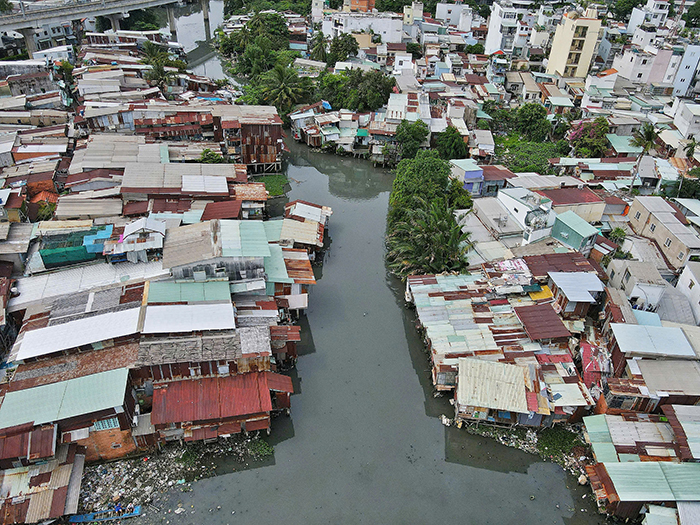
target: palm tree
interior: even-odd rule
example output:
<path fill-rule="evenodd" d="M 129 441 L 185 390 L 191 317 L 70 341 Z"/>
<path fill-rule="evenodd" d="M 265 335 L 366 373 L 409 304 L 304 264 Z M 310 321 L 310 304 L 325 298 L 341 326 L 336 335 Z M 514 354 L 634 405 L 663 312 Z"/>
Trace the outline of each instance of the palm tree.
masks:
<path fill-rule="evenodd" d="M 405 219 L 397 223 L 387 238 L 388 249 L 387 258 L 389 268 L 397 275 L 403 278 L 413 274 L 433 274 L 448 271 L 460 271 L 467 266 L 466 254 L 471 244 L 469 240 L 470 233 L 462 231 L 454 216 L 454 209 L 449 207 L 443 199 L 434 199 L 429 205 L 423 198 L 416 198 L 413 207 L 407 211 Z"/>
<path fill-rule="evenodd" d="M 317 31 L 314 35 L 312 39 L 311 46 L 310 59 L 322 62 L 326 62 L 327 56 L 327 44 L 325 36 L 322 31 Z"/>
<path fill-rule="evenodd" d="M 169 70 L 166 70 L 162 63 L 156 63 L 152 66 L 151 70 L 146 73 L 145 78 L 153 86 L 158 87 L 161 91 L 167 88 L 171 79 L 175 78 L 175 73 Z"/>
<path fill-rule="evenodd" d="M 651 123 L 645 123 L 640 129 L 636 130 L 633 137 L 630 141 L 630 145 L 637 147 L 642 149 L 635 164 L 633 177 L 628 194 L 631 196 L 634 184 L 636 180 L 642 158 L 653 148 L 658 138 L 658 132 Z"/>
<path fill-rule="evenodd" d="M 142 51 L 144 56 L 140 61 L 145 64 L 154 65 L 158 63 L 165 64 L 169 59 L 168 53 L 164 49 L 158 45 L 150 41 L 144 43 Z"/>
<path fill-rule="evenodd" d="M 266 73 L 261 79 L 262 87 L 261 93 L 264 101 L 269 104 L 273 105 L 282 113 L 287 113 L 292 109 L 294 105 L 303 101 L 312 91 L 312 87 L 310 79 L 306 78 L 300 78 L 294 69 L 277 64 L 274 68 Z"/>
<path fill-rule="evenodd" d="M 695 137 L 691 137 L 691 139 L 687 141 L 683 149 L 687 158 L 692 162 L 694 160 L 694 156 L 696 149 L 697 143 Z"/>

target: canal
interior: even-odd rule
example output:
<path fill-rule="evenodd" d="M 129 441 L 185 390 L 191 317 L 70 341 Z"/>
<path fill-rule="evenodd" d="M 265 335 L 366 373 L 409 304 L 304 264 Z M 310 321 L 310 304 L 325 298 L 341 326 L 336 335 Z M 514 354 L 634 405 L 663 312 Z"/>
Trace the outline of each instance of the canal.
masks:
<path fill-rule="evenodd" d="M 595 510 L 588 487 L 579 487 L 559 466 L 440 423 L 439 414 L 453 415 L 447 399 L 432 397 L 427 359 L 416 331 L 414 313 L 404 307 L 402 284 L 387 274 L 383 260 L 385 220 L 392 175 L 366 162 L 312 152 L 302 145 L 291 143 L 287 173 L 291 182 L 290 199 L 303 199 L 333 207 L 329 232 L 332 240 L 310 298 L 310 307 L 302 322 L 304 334 L 294 381 L 291 417 L 275 418 L 269 442 L 275 446 L 274 458 L 258 467 L 234 473 L 230 465 L 221 464 L 219 476 L 195 482 L 190 492 L 171 491 L 158 514 L 150 509 L 140 522 L 184 524 L 283 523 L 293 524 L 350 523 L 414 524 L 425 523 L 511 524 L 597 524 L 605 521 Z M 180 503 L 189 511 L 178 515 L 162 514 Z"/>

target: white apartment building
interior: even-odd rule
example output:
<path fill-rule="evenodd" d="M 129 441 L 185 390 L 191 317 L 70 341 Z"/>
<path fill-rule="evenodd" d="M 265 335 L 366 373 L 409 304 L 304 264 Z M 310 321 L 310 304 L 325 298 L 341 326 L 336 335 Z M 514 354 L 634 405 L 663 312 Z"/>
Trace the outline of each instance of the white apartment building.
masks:
<path fill-rule="evenodd" d="M 334 13 L 324 19 L 322 25 L 322 30 L 324 34 L 328 35 L 332 38 L 344 33 L 373 33 L 380 36 L 382 43 L 401 43 L 403 35 L 403 16 L 395 13 L 352 13 L 341 12 L 339 13 Z"/>
<path fill-rule="evenodd" d="M 691 262 L 687 263 L 679 277 L 676 287 L 689 301 L 695 318 L 696 324 L 700 324 L 700 262 Z"/>
<path fill-rule="evenodd" d="M 620 77 L 639 84 L 647 85 L 653 83 L 672 84 L 682 60 L 682 55 L 670 48 L 658 49 L 652 46 L 648 46 L 644 49 L 636 46 L 625 50 L 623 54 L 618 54 L 613 60 L 612 68 L 617 70 Z"/>
<path fill-rule="evenodd" d="M 454 26 L 460 31 L 470 31 L 472 27 L 473 11 L 470 6 L 465 4 L 437 3 L 436 10 L 435 19 L 445 22 L 447 25 Z"/>
<path fill-rule="evenodd" d="M 635 7 L 631 14 L 627 29 L 627 34 L 633 34 L 639 26 L 645 23 L 658 27 L 664 26 L 668 18 L 669 6 L 668 0 L 647 0 L 647 3 L 642 7 Z"/>
<path fill-rule="evenodd" d="M 503 51 L 508 54 L 520 55 L 526 47 L 535 18 L 529 10 L 533 2 L 529 0 L 502 0 L 496 1 L 491 5 L 491 14 L 489 18 L 489 27 L 484 45 L 485 53 L 489 55 L 499 50 Z"/>
<path fill-rule="evenodd" d="M 687 96 L 693 84 L 693 82 L 700 60 L 700 45 L 688 45 L 686 48 L 673 83 L 674 87 L 673 95 L 679 97 Z"/>
<path fill-rule="evenodd" d="M 523 230 L 523 246 L 550 235 L 557 215 L 552 209 L 552 201 L 525 188 L 505 188 L 498 191 L 497 198 L 508 211 L 511 216 Z"/>
<path fill-rule="evenodd" d="M 407 5 L 403 7 L 403 24 L 409 26 L 413 25 L 415 21 L 423 21 L 423 15 L 424 7 L 422 2 L 417 2 L 413 1 L 411 5 Z"/>
<path fill-rule="evenodd" d="M 692 137 L 700 138 L 700 104 L 696 104 L 685 100 L 676 99 L 674 103 L 675 114 L 673 123 L 685 139 L 689 139 Z"/>

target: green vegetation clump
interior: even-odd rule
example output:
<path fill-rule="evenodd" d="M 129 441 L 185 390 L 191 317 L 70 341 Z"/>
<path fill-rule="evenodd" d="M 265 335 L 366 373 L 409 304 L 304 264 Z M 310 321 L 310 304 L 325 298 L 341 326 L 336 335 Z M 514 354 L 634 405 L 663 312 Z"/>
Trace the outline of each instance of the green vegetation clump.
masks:
<path fill-rule="evenodd" d="M 256 439 L 249 443 L 248 448 L 249 453 L 253 456 L 258 458 L 272 456 L 274 453 L 274 448 L 266 442 L 260 439 Z"/>
<path fill-rule="evenodd" d="M 574 447 L 582 447 L 586 445 L 580 438 L 578 434 L 568 429 L 562 425 L 556 425 L 549 428 L 544 428 L 538 431 L 538 436 L 537 447 L 541 455 L 547 457 L 551 457 L 556 461 L 560 461 L 566 455 L 570 453 Z"/>
<path fill-rule="evenodd" d="M 465 271 L 468 264 L 466 254 L 470 246 L 469 233 L 463 232 L 455 217 L 455 210 L 472 208 L 470 194 L 456 181 L 450 178 L 450 166 L 448 161 L 440 158 L 437 151 L 422 150 L 412 159 L 403 159 L 398 165 L 390 199 L 387 223 L 387 265 L 394 274 L 404 279 L 410 275 Z"/>
<path fill-rule="evenodd" d="M 200 159 L 200 163 L 214 164 L 218 164 L 226 162 L 223 156 L 215 152 L 208 148 L 205 148 L 202 152 Z"/>
<path fill-rule="evenodd" d="M 543 175 L 548 174 L 554 174 L 553 167 L 549 164 L 549 159 L 559 157 L 568 153 L 569 145 L 565 139 L 554 143 L 546 142 L 522 141 L 518 135 L 509 135 L 505 137 L 495 137 L 496 147 L 496 157 L 493 164 L 503 164 L 514 172 L 535 172 Z"/>
<path fill-rule="evenodd" d="M 327 73 L 318 78 L 315 99 L 328 101 L 334 109 L 347 109 L 364 112 L 377 110 L 386 104 L 395 85 L 395 80 L 379 71 L 373 70 L 364 73 L 360 68 L 335 74 Z"/>
<path fill-rule="evenodd" d="M 269 174 L 256 178 L 256 182 L 263 182 L 267 191 L 268 191 L 270 197 L 280 196 L 285 194 L 287 190 L 288 180 L 284 174 Z"/>

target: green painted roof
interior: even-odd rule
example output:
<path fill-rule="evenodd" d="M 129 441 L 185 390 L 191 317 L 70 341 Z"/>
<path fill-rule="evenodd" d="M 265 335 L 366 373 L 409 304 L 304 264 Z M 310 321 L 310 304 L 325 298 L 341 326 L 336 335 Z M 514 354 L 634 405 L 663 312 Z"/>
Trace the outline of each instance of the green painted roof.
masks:
<path fill-rule="evenodd" d="M 122 368 L 65 381 L 7 393 L 0 408 L 0 428 L 4 428 L 33 422 L 36 425 L 54 422 L 123 405 L 128 377 L 128 368 Z"/>
<path fill-rule="evenodd" d="M 220 229 L 222 252 L 222 256 L 227 257 L 269 257 L 270 254 L 266 229 L 262 221 L 252 221 L 220 220 Z"/>
<path fill-rule="evenodd" d="M 478 109 L 476 115 L 477 119 L 493 120 L 493 119 L 490 115 L 483 111 L 484 110 Z"/>
<path fill-rule="evenodd" d="M 292 283 L 295 281 L 288 276 L 282 252 L 281 246 L 272 244 L 269 247 L 271 256 L 264 259 L 264 267 L 268 282 L 277 283 Z"/>
<path fill-rule="evenodd" d="M 170 158 L 168 146 L 167 144 L 161 144 L 159 150 L 160 155 L 161 163 L 170 163 Z"/>
<path fill-rule="evenodd" d="M 606 137 L 610 143 L 617 153 L 629 153 L 638 154 L 642 152 L 642 148 L 640 147 L 632 146 L 630 143 L 633 137 L 627 136 L 621 136 L 614 134 L 607 134 Z"/>
<path fill-rule="evenodd" d="M 592 446 L 596 461 L 601 462 L 618 462 L 618 455 L 616 451 L 615 446 L 611 443 L 593 443 Z"/>
<path fill-rule="evenodd" d="M 474 159 L 470 158 L 464 159 L 454 159 L 450 160 L 450 163 L 458 168 L 467 172 L 479 171 L 483 171 L 483 169 L 479 167 L 477 163 Z"/>
<path fill-rule="evenodd" d="M 227 281 L 193 282 L 180 282 L 156 281 L 149 284 L 148 303 L 207 302 L 230 302 L 231 298 L 228 283 Z"/>
<path fill-rule="evenodd" d="M 268 242 L 276 242 L 280 240 L 283 223 L 283 220 L 272 220 L 264 221 L 263 223 L 267 238 Z"/>
<path fill-rule="evenodd" d="M 597 235 L 599 233 L 597 229 L 591 225 L 574 212 L 570 210 L 556 216 L 556 220 L 560 221 L 583 238 L 587 238 L 593 235 Z"/>
<path fill-rule="evenodd" d="M 624 463 L 605 463 L 604 465 L 614 485 L 615 489 L 622 502 L 643 501 L 700 501 L 700 463 L 635 462 L 626 462 Z"/>
<path fill-rule="evenodd" d="M 357 136 L 360 137 L 365 137 L 369 136 L 369 133 L 368 129 L 360 128 L 358 128 L 356 137 Z"/>

